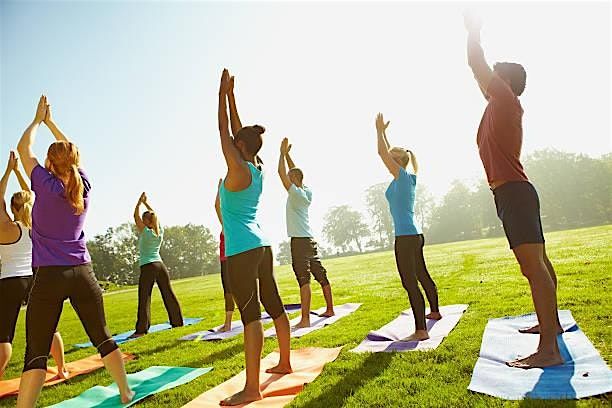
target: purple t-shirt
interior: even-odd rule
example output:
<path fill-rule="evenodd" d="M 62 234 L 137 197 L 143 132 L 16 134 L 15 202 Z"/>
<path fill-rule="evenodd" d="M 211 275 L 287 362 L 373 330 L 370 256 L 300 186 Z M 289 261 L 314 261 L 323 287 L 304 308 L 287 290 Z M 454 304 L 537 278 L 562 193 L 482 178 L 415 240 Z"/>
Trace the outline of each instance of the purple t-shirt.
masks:
<path fill-rule="evenodd" d="M 32 242 L 33 246 L 32 261 L 32 267 L 49 266 L 74 266 L 92 262 L 87 249 L 83 226 L 87 211 L 91 186 L 87 177 L 83 170 L 79 169 L 84 185 L 84 199 L 85 211 L 80 215 L 74 215 L 74 209 L 66 199 L 64 195 L 64 185 L 58 178 L 42 166 L 38 165 L 31 171 L 31 187 L 36 196 L 32 212 Z"/>

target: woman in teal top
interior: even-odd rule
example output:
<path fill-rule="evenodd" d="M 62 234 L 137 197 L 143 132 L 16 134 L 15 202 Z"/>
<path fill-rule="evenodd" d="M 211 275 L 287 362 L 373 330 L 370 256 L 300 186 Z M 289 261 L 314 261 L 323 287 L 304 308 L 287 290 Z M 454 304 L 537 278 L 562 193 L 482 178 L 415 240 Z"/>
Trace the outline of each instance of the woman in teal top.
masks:
<path fill-rule="evenodd" d="M 390 122 L 384 123 L 383 115 L 379 113 L 376 119 L 376 123 L 378 146 L 378 153 L 387 168 L 394 178 L 385 193 L 393 220 L 395 232 L 395 252 L 396 262 L 403 286 L 407 292 L 415 320 L 415 333 L 402 340 L 407 341 L 421 341 L 429 338 L 425 318 L 438 320 L 442 317 L 439 312 L 437 288 L 427 269 L 423 254 L 424 238 L 420 228 L 416 224 L 414 218 L 414 209 L 416 181 L 416 175 L 418 168 L 415 156 L 411 151 L 399 147 L 390 148 L 386 135 L 386 129 Z M 423 287 L 430 305 L 431 312 L 425 316 L 425 304 L 423 296 L 418 286 L 419 281 Z M 406 169 L 411 162 L 414 174 L 408 173 Z"/>
<path fill-rule="evenodd" d="M 140 337 L 147 333 L 150 326 L 150 319 L 151 297 L 153 286 L 157 282 L 172 327 L 183 326 L 183 318 L 179 303 L 171 287 L 169 273 L 159 253 L 163 238 L 164 231 L 159 222 L 156 214 L 148 203 L 146 195 L 143 191 L 134 210 L 134 218 L 139 234 L 138 244 L 140 272 L 138 294 L 138 312 L 135 333 L 130 337 Z M 140 217 L 140 207 L 142 203 L 147 209 Z"/>
<path fill-rule="evenodd" d="M 219 92 L 218 120 L 222 151 L 228 168 L 227 174 L 220 187 L 219 194 L 225 240 L 228 272 L 232 294 L 239 309 L 244 327 L 244 334 L 246 369 L 246 383 L 244 389 L 220 402 L 226 406 L 242 404 L 262 399 L 259 381 L 260 362 L 263 345 L 263 328 L 260 320 L 261 316 L 260 300 L 267 312 L 274 320 L 280 352 L 280 360 L 278 365 L 266 372 L 284 374 L 292 372 L 290 361 L 290 337 L 289 322 L 280 297 L 273 272 L 273 257 L 269 242 L 263 234 L 257 215 L 262 189 L 262 162 L 257 155 L 263 143 L 264 128 L 258 125 L 242 127 L 238 114 L 233 90 L 234 80 L 225 69 L 222 74 Z M 230 136 L 227 110 L 228 100 L 232 131 L 234 137 Z"/>

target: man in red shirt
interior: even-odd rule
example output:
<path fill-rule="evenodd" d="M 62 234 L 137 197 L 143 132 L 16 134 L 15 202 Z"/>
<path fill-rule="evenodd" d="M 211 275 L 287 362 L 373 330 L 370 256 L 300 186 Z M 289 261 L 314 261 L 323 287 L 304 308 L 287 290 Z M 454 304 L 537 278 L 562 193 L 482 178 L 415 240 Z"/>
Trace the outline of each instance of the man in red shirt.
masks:
<path fill-rule="evenodd" d="M 522 273 L 528 280 L 539 325 L 520 331 L 524 333 L 540 333 L 538 350 L 532 355 L 507 362 L 509 366 L 523 368 L 545 367 L 563 364 L 556 338 L 562 331 L 558 318 L 556 291 L 556 276 L 552 265 L 546 254 L 540 215 L 539 199 L 536 190 L 527 178 L 520 160 L 522 140 L 522 108 L 518 97 L 525 91 L 526 73 L 521 65 L 514 63 L 496 63 L 492 71 L 486 61 L 480 43 L 480 21 L 466 14 L 465 23 L 468 34 L 468 63 L 483 94 L 488 103 L 478 129 L 477 144 L 489 185 L 493 192 L 498 216 L 501 220 L 511 248 L 519 264 Z"/>

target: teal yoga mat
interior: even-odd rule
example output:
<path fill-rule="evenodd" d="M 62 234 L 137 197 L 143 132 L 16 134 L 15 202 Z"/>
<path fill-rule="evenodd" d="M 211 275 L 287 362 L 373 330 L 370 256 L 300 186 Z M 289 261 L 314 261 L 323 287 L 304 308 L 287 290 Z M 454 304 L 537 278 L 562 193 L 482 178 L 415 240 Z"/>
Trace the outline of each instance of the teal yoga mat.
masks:
<path fill-rule="evenodd" d="M 166 366 L 153 366 L 136 373 L 128 374 L 128 382 L 131 388 L 135 393 L 134 399 L 129 404 L 121 404 L 117 385 L 114 383 L 108 386 L 96 386 L 89 389 L 76 397 L 51 406 L 55 408 L 59 407 L 64 408 L 92 408 L 129 407 L 149 396 L 187 383 L 206 373 L 210 372 L 213 367 L 203 368 L 175 367 Z"/>

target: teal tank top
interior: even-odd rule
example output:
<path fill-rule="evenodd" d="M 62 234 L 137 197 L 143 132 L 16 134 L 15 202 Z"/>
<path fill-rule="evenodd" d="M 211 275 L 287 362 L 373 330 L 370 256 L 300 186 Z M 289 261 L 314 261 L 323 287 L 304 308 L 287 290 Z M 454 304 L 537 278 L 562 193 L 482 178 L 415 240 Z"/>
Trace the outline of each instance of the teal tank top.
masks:
<path fill-rule="evenodd" d="M 139 237 L 138 245 L 140 257 L 139 262 L 139 267 L 153 262 L 163 262 L 159 252 L 163 239 L 163 228 L 160 224 L 159 232 L 159 236 L 156 236 L 152 229 L 145 227 Z"/>
<path fill-rule="evenodd" d="M 258 208 L 262 191 L 263 177 L 263 173 L 255 166 L 251 162 L 247 162 L 251 175 L 251 184 L 246 188 L 240 191 L 234 192 L 225 189 L 225 179 L 220 188 L 220 203 L 223 222 L 223 227 L 225 238 L 225 249 L 227 257 L 233 256 L 252 249 L 271 245 L 268 240 L 264 235 L 258 220 Z"/>

